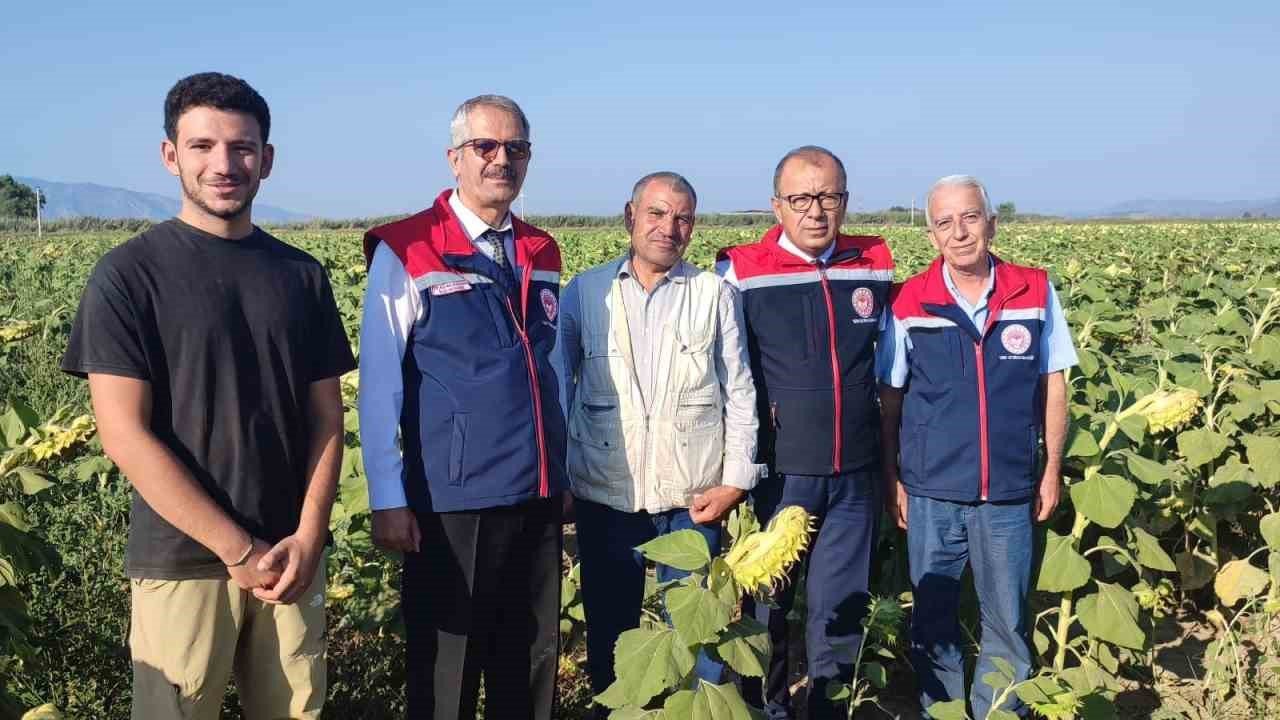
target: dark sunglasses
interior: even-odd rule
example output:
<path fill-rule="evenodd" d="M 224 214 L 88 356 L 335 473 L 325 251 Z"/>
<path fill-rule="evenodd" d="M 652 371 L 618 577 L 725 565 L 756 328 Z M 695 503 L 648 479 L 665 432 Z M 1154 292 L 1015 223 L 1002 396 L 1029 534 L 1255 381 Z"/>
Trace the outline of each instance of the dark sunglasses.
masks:
<path fill-rule="evenodd" d="M 496 156 L 499 147 L 504 147 L 508 157 L 515 160 L 528 158 L 531 153 L 531 143 L 526 140 L 514 140 L 502 141 L 486 138 L 476 138 L 460 144 L 454 149 L 460 149 L 470 145 L 477 154 L 487 161 L 493 160 Z"/>

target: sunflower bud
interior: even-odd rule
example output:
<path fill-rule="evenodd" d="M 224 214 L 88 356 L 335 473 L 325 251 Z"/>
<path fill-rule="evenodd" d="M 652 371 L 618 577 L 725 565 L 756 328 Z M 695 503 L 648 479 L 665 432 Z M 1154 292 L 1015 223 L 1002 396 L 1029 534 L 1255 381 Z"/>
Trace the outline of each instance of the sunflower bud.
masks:
<path fill-rule="evenodd" d="M 757 595 L 767 594 L 783 586 L 787 579 L 789 569 L 807 548 L 812 530 L 812 519 L 801 506 L 788 506 L 776 514 L 764 531 L 756 532 L 740 539 L 725 557 L 725 562 L 737 583 L 745 590 Z"/>
<path fill-rule="evenodd" d="M 1052 696 L 1050 703 L 1032 703 L 1031 706 L 1037 713 L 1050 720 L 1071 720 L 1080 716 L 1081 701 L 1072 691 L 1068 690 Z"/>
<path fill-rule="evenodd" d="M 0 328 L 0 341 L 5 342 L 15 342 L 29 337 L 36 334 L 40 329 L 40 323 L 28 320 L 16 320 L 8 323 Z"/>
<path fill-rule="evenodd" d="M 1139 414 L 1147 419 L 1150 431 L 1154 433 L 1175 429 L 1189 422 L 1202 404 L 1199 395 L 1196 391 L 1185 388 L 1174 388 L 1167 390 L 1158 390 L 1142 398 L 1124 412 L 1125 415 Z"/>
<path fill-rule="evenodd" d="M 60 455 L 66 451 L 85 442 L 92 436 L 96 429 L 93 417 L 89 415 L 81 415 L 65 426 L 52 422 L 46 423 L 28 438 L 28 446 L 37 461 L 46 460 Z"/>

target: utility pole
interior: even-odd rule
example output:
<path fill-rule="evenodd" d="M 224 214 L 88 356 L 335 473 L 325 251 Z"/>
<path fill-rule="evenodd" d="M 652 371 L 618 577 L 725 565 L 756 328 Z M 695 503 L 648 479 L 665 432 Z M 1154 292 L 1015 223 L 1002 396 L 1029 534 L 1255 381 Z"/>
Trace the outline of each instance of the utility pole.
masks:
<path fill-rule="evenodd" d="M 35 198 L 36 214 L 38 239 L 42 238 L 42 223 L 41 200 L 40 190 L 37 186 L 35 189 Z"/>
<path fill-rule="evenodd" d="M 522 191 L 519 196 L 520 206 L 520 216 L 522 220 L 526 217 L 525 204 L 525 193 Z"/>
<path fill-rule="evenodd" d="M 910 225 L 914 227 L 915 203 L 914 195 L 911 200 Z"/>

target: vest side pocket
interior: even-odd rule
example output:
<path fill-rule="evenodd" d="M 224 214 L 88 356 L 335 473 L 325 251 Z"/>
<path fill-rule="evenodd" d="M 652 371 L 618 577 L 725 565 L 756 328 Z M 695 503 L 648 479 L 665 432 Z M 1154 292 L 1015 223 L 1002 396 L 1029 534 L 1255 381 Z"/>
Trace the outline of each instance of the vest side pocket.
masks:
<path fill-rule="evenodd" d="M 568 470 L 574 495 L 595 502 L 604 502 L 621 497 L 626 493 L 622 486 L 632 482 L 627 456 L 626 442 L 620 418 L 619 399 L 617 395 L 596 395 L 582 398 L 580 405 L 572 410 L 569 426 L 568 457 Z"/>
<path fill-rule="evenodd" d="M 676 421 L 673 434 L 672 472 L 664 473 L 660 481 L 670 502 L 679 506 L 685 505 L 692 494 L 721 484 L 723 473 L 724 439 L 723 426 L 719 423 L 690 430 L 681 430 L 681 422 Z"/>
<path fill-rule="evenodd" d="M 464 485 L 463 473 L 467 428 L 469 420 L 469 413 L 453 413 L 452 418 L 452 430 L 450 446 L 449 485 L 460 487 Z"/>

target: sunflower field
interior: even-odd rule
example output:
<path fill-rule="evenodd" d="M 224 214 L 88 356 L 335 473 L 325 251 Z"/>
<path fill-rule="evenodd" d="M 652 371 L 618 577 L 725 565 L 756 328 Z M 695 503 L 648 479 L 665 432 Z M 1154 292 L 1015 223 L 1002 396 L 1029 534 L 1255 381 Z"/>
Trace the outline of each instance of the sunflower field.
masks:
<path fill-rule="evenodd" d="M 1029 681 L 994 674 L 973 680 L 1000 694 L 1016 693 L 1042 718 L 1175 718 L 1280 717 L 1280 223 L 1008 224 L 1000 227 L 993 250 L 1005 260 L 1047 267 L 1064 304 L 1081 361 L 1068 375 L 1071 413 L 1062 504 L 1039 530 L 1032 610 L 1039 671 Z M 48 234 L 0 233 L 0 718 L 126 718 L 129 712 L 128 585 L 122 571 L 128 520 L 128 484 L 100 450 L 84 384 L 57 371 L 81 290 L 96 259 L 130 233 L 85 231 Z M 655 611 L 632 639 L 617 687 L 599 698 L 616 719 L 753 718 L 731 685 L 702 687 L 690 673 L 696 648 L 719 654 L 739 675 L 760 674 L 769 650 L 762 628 L 739 617 L 736 602 L 762 579 L 723 556 L 685 560 L 706 582 L 651 588 L 653 608 L 664 594 L 673 626 Z M 333 718 L 403 717 L 402 629 L 398 607 L 398 560 L 372 547 L 355 409 L 355 373 L 343 378 L 347 450 L 332 525 L 336 543 L 329 556 L 330 700 L 326 710 Z M 839 689 L 857 717 L 915 717 L 913 675 L 905 660 L 911 599 L 905 571 L 905 541 L 895 528 L 885 527 L 880 538 L 868 637 L 853 684 Z M 282 230 L 276 234 L 320 259 L 327 267 L 353 348 L 357 343 L 365 273 L 358 230 Z M 584 669 L 582 609 L 569 531 L 562 594 L 561 718 L 586 718 L 593 704 Z M 627 240 L 621 228 L 555 230 L 569 276 L 624 252 Z M 924 268 L 934 254 L 920 228 L 891 226 L 845 229 L 886 236 L 897 261 L 899 281 Z M 688 255 L 708 269 L 718 248 L 756 240 L 762 228 L 699 226 Z M 766 534 L 745 511 L 735 515 L 730 533 L 745 545 L 760 544 Z M 970 601 L 962 610 L 972 655 L 978 646 L 976 610 Z M 937 718 L 966 718 L 963 703 L 931 710 Z M 804 658 L 792 658 L 797 692 L 803 692 Z M 673 545 L 646 548 L 651 559 L 672 557 Z"/>

